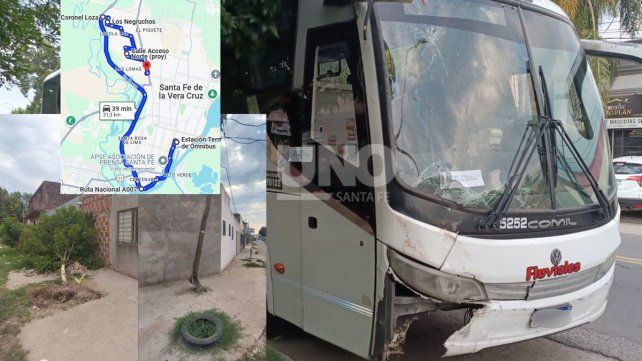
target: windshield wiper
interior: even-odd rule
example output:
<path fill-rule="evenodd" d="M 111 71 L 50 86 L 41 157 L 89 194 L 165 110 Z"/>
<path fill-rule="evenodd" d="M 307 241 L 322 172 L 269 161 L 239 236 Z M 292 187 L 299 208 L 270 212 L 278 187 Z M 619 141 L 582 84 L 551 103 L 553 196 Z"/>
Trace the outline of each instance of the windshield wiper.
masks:
<path fill-rule="evenodd" d="M 516 192 L 527 168 L 537 148 L 537 144 L 542 137 L 543 131 L 548 125 L 539 118 L 536 124 L 529 123 L 526 128 L 509 169 L 506 186 L 499 199 L 492 209 L 490 213 L 478 226 L 480 230 L 486 230 L 490 228 L 496 228 L 507 211 Z M 529 129 L 535 129 L 527 136 Z"/>
<path fill-rule="evenodd" d="M 557 157 L 557 146 L 556 142 L 555 131 L 552 126 L 548 126 L 548 133 L 545 137 L 544 141 L 546 154 L 545 153 L 546 160 L 545 175 L 549 185 L 549 190 L 551 198 L 551 208 L 555 209 L 557 204 L 555 191 L 557 184 L 557 175 L 558 171 L 556 159 Z M 542 65 L 538 68 L 541 84 L 542 92 L 544 99 L 544 113 L 550 118 L 544 120 L 549 121 L 552 116 L 552 109 L 549 94 Z"/>
<path fill-rule="evenodd" d="M 569 149 L 573 157 L 576 161 L 589 182 L 589 183 L 595 194 L 602 211 L 603 217 L 605 218 L 612 218 L 614 214 L 613 208 L 606 195 L 600 187 L 599 184 L 595 178 L 591 173 L 588 167 L 577 150 L 570 137 L 562 125 L 561 121 L 553 119 L 552 122 L 554 128 L 560 136 L 563 142 Z"/>
<path fill-rule="evenodd" d="M 539 70 L 544 99 L 547 107 L 548 121 L 552 133 L 556 132 L 559 134 L 562 141 L 569 149 L 573 157 L 580 167 L 594 192 L 599 204 L 602 209 L 603 218 L 611 218 L 613 215 L 613 210 L 608 198 L 600 187 L 598 182 L 593 175 L 581 156 L 570 137 L 564 128 L 562 122 L 552 116 L 552 110 L 550 106 L 550 100 L 545 75 L 541 66 L 540 66 Z M 555 139 L 554 134 L 551 134 L 552 139 Z"/>
<path fill-rule="evenodd" d="M 523 136 L 511 165 L 506 186 L 499 200 L 491 210 L 488 216 L 480 222 L 478 229 L 483 230 L 497 227 L 506 213 L 522 179 L 526 169 L 545 131 L 549 131 L 550 139 L 547 143 L 548 156 L 557 158 L 557 147 L 555 143 L 555 133 L 559 134 L 562 141 L 568 148 L 592 187 L 605 218 L 612 218 L 613 210 L 608 199 L 591 173 L 563 126 L 561 121 L 549 116 L 552 112 L 544 73 L 540 65 L 540 78 L 547 115 L 538 115 L 537 129 L 526 138 L 526 132 Z M 544 170 L 549 182 L 549 187 L 556 186 L 557 176 L 557 160 L 554 165 L 549 162 L 546 163 L 551 166 Z M 555 188 L 550 192 L 553 201 Z M 529 124 L 526 131 L 533 126 Z"/>

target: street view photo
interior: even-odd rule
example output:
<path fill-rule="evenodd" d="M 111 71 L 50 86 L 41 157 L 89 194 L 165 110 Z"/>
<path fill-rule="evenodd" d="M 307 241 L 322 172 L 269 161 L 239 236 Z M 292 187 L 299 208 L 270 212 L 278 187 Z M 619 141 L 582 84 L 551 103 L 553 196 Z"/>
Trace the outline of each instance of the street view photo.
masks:
<path fill-rule="evenodd" d="M 220 194 L 202 195 L 169 195 L 63 194 L 57 177 L 59 173 L 58 131 L 61 126 L 55 115 L 11 116 L 0 116 L 0 170 L 5 176 L 0 181 L 0 360 L 154 360 L 165 359 L 188 360 L 262 360 L 265 356 L 264 326 L 266 245 L 267 237 L 265 206 L 265 115 L 228 115 L 222 117 L 222 166 L 224 178 Z"/>
<path fill-rule="evenodd" d="M 223 176 L 220 195 L 144 195 L 113 198 L 124 201 L 121 206 L 134 217 L 138 258 L 139 311 L 139 360 L 160 360 L 164 359 L 197 361 L 201 360 L 248 361 L 261 359 L 264 355 L 266 238 L 265 189 L 265 115 L 225 115 L 221 118 L 223 139 L 221 166 Z M 191 322 L 198 324 L 214 319 L 214 334 L 208 335 L 208 327 L 196 328 L 199 332 L 195 339 L 186 333 Z"/>
<path fill-rule="evenodd" d="M 117 223 L 118 216 L 109 199 L 99 199 L 91 195 L 87 196 L 62 194 L 59 179 L 60 166 L 57 135 L 60 129 L 57 115 L 0 116 L 0 175 L 0 277 L 0 360 L 107 360 L 106 355 L 119 360 L 137 360 L 138 332 L 138 298 L 136 274 L 122 266 L 122 256 L 118 252 Z M 96 339 L 105 340 L 97 345 Z"/>

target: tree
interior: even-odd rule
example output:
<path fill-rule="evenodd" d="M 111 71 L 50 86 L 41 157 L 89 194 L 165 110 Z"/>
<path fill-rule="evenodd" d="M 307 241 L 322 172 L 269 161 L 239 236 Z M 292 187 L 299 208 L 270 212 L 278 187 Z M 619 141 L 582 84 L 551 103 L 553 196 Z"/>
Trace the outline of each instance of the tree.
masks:
<path fill-rule="evenodd" d="M 263 237 L 267 237 L 267 229 L 264 225 L 263 227 L 261 227 L 259 231 L 259 235 Z"/>
<path fill-rule="evenodd" d="M 67 264 L 77 262 L 91 269 L 99 268 L 103 264 L 97 254 L 98 241 L 93 216 L 83 212 L 73 207 L 69 206 L 57 209 L 53 215 L 42 214 L 36 224 L 27 228 L 20 240 L 19 245 L 20 250 L 27 255 L 30 266 L 34 267 L 40 272 L 61 269 L 61 277 L 65 282 L 66 276 L 64 272 Z"/>
<path fill-rule="evenodd" d="M 24 228 L 24 225 L 18 221 L 15 217 L 10 216 L 5 218 L 0 224 L 0 242 L 1 242 L 9 246 L 14 247 L 18 244 L 19 239 Z"/>
<path fill-rule="evenodd" d="M 17 86 L 25 96 L 29 95 L 30 91 L 34 91 L 34 98 L 31 104 L 25 108 L 16 110 L 16 112 L 39 112 L 42 93 L 41 85 L 46 76 L 59 68 L 59 28 L 60 8 L 58 0 L 2 0 L 0 4 L 0 87 L 7 86 Z"/>
<path fill-rule="evenodd" d="M 619 17 L 621 31 L 625 34 L 633 36 L 640 31 L 642 23 L 642 0 L 554 0 L 569 16 L 575 25 L 577 31 L 581 38 L 598 39 L 597 24 L 603 23 L 606 19 Z M 612 84 L 613 79 L 611 63 L 607 58 L 590 58 L 590 64 L 604 103 L 608 98 L 608 94 Z"/>
<path fill-rule="evenodd" d="M 213 195 L 206 196 L 206 198 L 199 231 L 195 256 L 193 263 L 192 273 L 188 281 L 195 287 L 196 291 L 201 292 L 205 292 L 206 288 L 201 285 L 198 279 L 198 273 L 200 265 L 200 261 L 205 233 L 206 233 L 207 223 L 211 206 Z"/>
<path fill-rule="evenodd" d="M 28 202 L 32 194 L 22 193 L 17 191 L 10 193 L 4 188 L 0 187 L 0 222 L 7 217 L 14 217 L 23 222 L 28 212 Z"/>
<path fill-rule="evenodd" d="M 223 58 L 221 66 L 224 72 L 223 77 L 231 81 L 222 81 L 223 107 L 223 113 L 232 114 L 247 113 L 247 107 L 245 100 L 248 94 L 248 89 L 252 87 L 253 79 L 253 69 L 255 61 L 265 50 L 269 40 L 278 38 L 278 34 L 275 20 L 281 9 L 281 0 L 222 0 L 221 15 L 221 33 Z"/>
<path fill-rule="evenodd" d="M 62 283 L 66 284 L 67 280 L 66 275 L 66 267 L 72 256 L 74 256 L 76 249 L 83 247 L 95 237 L 95 231 L 93 228 L 83 224 L 69 224 L 68 226 L 62 227 L 56 231 L 53 237 L 53 251 L 60 262 L 60 271 Z"/>

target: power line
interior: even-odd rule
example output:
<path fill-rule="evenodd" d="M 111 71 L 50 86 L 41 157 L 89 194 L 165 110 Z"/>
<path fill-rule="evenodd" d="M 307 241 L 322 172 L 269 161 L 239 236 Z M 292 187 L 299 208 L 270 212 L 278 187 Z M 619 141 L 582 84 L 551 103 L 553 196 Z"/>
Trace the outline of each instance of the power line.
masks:
<path fill-rule="evenodd" d="M 243 126 L 254 127 L 261 127 L 266 125 L 266 123 L 265 122 L 258 124 L 251 124 L 242 122 L 234 118 L 230 117 L 226 118 L 229 120 L 231 120 Z"/>
<path fill-rule="evenodd" d="M 251 144 L 262 142 L 266 142 L 266 140 L 264 139 L 254 138 L 240 137 L 224 136 L 225 138 L 230 140 L 238 144 L 248 145 Z"/>
<path fill-rule="evenodd" d="M 228 115 L 227 117 L 222 117 L 221 128 L 223 135 L 222 139 L 225 150 L 225 155 L 226 167 L 221 166 L 222 169 L 225 169 L 227 179 L 230 192 L 230 198 L 231 198 L 235 213 L 238 213 L 237 210 L 231 184 L 230 177 L 230 167 L 228 153 L 228 148 L 225 140 L 228 139 L 238 144 L 246 145 L 263 142 L 266 142 L 266 140 L 257 138 L 241 137 L 229 136 L 225 132 L 226 120 L 231 120 L 238 124 L 242 126 L 252 127 L 256 128 L 261 127 L 265 127 L 268 123 L 252 124 L 246 123 L 238 120 Z"/>

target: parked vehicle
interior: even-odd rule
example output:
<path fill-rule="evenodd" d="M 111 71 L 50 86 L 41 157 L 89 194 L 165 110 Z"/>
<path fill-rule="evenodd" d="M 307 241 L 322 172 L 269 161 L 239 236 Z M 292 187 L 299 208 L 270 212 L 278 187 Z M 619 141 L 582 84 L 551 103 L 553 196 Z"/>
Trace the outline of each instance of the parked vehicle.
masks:
<path fill-rule="evenodd" d="M 615 175 L 617 180 L 618 190 L 617 194 L 618 198 L 618 201 L 622 208 L 629 210 L 642 210 L 642 156 L 627 156 L 625 157 L 620 157 L 613 160 Z"/>
<path fill-rule="evenodd" d="M 60 114 L 60 72 L 61 71 L 57 70 L 46 77 L 43 82 L 43 92 L 41 108 L 41 114 Z"/>
<path fill-rule="evenodd" d="M 617 192 L 600 97 L 585 54 L 618 57 L 642 62 L 640 47 L 580 41 L 567 15 L 551 1 L 414 0 L 408 1 L 299 0 L 291 89 L 279 95 L 268 110 L 269 134 L 267 216 L 270 235 L 268 249 L 267 337 L 273 336 L 282 324 L 290 324 L 364 358 L 384 360 L 402 343 L 411 321 L 430 311 L 466 309 L 466 324 L 445 341 L 446 355 L 458 355 L 562 331 L 597 319 L 604 311 L 613 279 L 615 252 L 620 243 Z"/>

